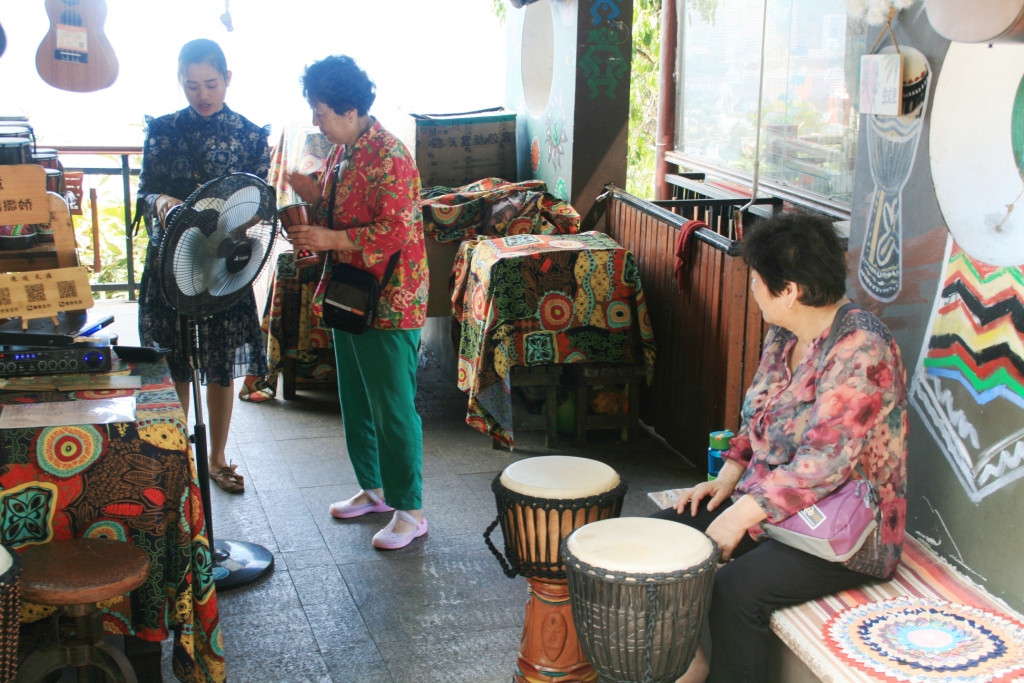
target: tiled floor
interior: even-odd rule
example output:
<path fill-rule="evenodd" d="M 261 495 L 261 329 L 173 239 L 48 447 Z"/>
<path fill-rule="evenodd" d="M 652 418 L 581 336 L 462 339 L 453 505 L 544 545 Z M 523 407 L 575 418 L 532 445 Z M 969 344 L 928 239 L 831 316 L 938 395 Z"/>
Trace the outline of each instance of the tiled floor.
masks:
<path fill-rule="evenodd" d="M 521 434 L 515 452 L 491 450 L 489 439 L 464 424 L 465 397 L 429 363 L 420 373 L 419 408 L 424 421 L 424 511 L 430 523 L 430 533 L 403 550 L 384 552 L 370 547 L 371 536 L 389 520 L 384 514 L 342 521 L 327 514 L 328 503 L 353 495 L 359 488 L 346 452 L 336 395 L 329 391 L 299 391 L 299 400 L 249 404 L 236 401 L 228 454 L 246 477 L 246 493 L 234 496 L 213 488 L 214 529 L 218 537 L 257 542 L 274 552 L 276 567 L 270 576 L 253 585 L 218 595 L 229 679 L 236 682 L 323 683 L 507 683 L 511 678 L 523 621 L 526 587 L 524 579 L 507 580 L 481 536 L 496 514 L 491 479 L 512 461 L 536 455 L 561 453 L 595 458 L 613 466 L 629 483 L 623 515 L 645 515 L 655 510 L 646 493 L 692 483 L 698 473 L 661 443 L 645 433 L 627 443 L 617 441 L 617 432 L 597 433 L 583 451 L 568 444 L 547 450 L 539 433 Z M 134 305 L 113 307 L 123 342 L 132 343 Z M 164 642 L 164 681 L 171 681 L 168 642 Z"/>

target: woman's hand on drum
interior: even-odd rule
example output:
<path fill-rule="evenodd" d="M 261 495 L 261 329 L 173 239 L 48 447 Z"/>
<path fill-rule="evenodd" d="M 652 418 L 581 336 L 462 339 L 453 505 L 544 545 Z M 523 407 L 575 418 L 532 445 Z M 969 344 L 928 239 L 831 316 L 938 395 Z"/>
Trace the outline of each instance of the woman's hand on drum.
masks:
<path fill-rule="evenodd" d="M 685 508 L 689 503 L 691 516 L 696 516 L 699 509 L 700 501 L 706 497 L 710 496 L 707 506 L 708 511 L 713 511 L 723 502 L 730 497 L 735 488 L 744 469 L 742 465 L 733 460 L 728 460 L 722 468 L 716 480 L 701 483 L 691 488 L 682 490 L 674 505 L 675 511 L 679 514 L 684 514 Z"/>
<path fill-rule="evenodd" d="M 320 189 L 319 184 L 310 176 L 295 172 L 286 172 L 284 178 L 285 181 L 298 196 L 304 201 L 315 207 L 321 198 Z"/>
<path fill-rule="evenodd" d="M 161 224 L 166 228 L 166 223 L 165 219 L 170 210 L 175 206 L 184 203 L 180 199 L 167 195 L 159 195 L 154 203 L 154 210 Z"/>

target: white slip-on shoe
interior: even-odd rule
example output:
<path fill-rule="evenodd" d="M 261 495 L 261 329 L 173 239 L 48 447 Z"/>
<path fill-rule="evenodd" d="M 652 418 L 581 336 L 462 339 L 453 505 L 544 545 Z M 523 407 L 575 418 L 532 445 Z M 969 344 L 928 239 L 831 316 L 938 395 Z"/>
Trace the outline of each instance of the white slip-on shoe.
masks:
<path fill-rule="evenodd" d="M 427 533 L 428 525 L 426 518 L 420 521 L 404 510 L 396 510 L 390 523 L 374 535 L 372 545 L 377 548 L 386 550 L 397 549 L 407 546 L 415 539 Z M 404 520 L 415 527 L 412 531 L 401 533 L 395 532 L 394 528 L 399 520 Z"/>
<path fill-rule="evenodd" d="M 347 500 L 332 504 L 329 508 L 329 512 L 334 518 L 345 519 L 353 518 L 376 512 L 390 512 L 394 510 L 372 491 L 365 490 L 361 490 L 360 493 Z M 355 504 L 352 501 L 359 497 L 364 492 L 370 499 L 371 503 Z"/>

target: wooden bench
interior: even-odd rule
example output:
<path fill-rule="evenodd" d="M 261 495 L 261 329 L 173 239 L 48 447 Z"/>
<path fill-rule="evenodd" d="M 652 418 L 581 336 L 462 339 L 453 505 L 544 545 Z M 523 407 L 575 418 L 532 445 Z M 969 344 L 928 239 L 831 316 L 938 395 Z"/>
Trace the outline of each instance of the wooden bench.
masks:
<path fill-rule="evenodd" d="M 1018 629 L 1024 629 L 1024 618 L 976 585 L 919 541 L 908 535 L 905 541 L 902 559 L 894 577 L 887 581 L 872 581 L 857 588 L 827 596 L 813 601 L 773 612 L 770 627 L 777 638 L 771 654 L 770 681 L 782 683 L 877 683 L 894 680 L 879 673 L 870 674 L 865 666 L 837 653 L 843 650 L 824 634 L 824 627 L 837 615 L 862 606 L 900 598 L 919 600 L 941 600 L 949 603 L 976 608 L 1013 622 Z M 668 507 L 674 499 L 673 490 L 648 494 L 659 510 Z M 1021 668 L 1003 680 L 1024 680 L 1024 658 L 1018 658 L 1015 664 Z"/>

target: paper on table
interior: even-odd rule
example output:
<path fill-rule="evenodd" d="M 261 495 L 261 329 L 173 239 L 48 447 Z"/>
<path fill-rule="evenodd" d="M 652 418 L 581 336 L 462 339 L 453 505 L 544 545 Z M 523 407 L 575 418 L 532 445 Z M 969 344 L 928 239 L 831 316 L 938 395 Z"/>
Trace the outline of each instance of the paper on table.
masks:
<path fill-rule="evenodd" d="M 86 400 L 45 403 L 6 405 L 0 415 L 0 428 L 7 429 L 73 425 L 84 424 L 105 424 L 119 422 L 135 422 L 136 398 L 132 396 L 96 400 Z"/>

